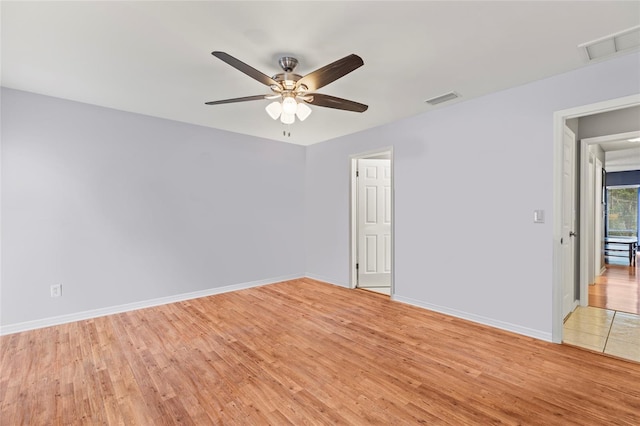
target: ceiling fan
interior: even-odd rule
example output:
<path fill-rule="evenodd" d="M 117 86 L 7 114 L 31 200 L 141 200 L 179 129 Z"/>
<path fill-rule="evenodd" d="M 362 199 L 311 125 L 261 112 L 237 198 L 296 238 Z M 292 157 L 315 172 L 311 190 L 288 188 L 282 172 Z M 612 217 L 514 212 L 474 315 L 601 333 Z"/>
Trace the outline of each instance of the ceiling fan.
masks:
<path fill-rule="evenodd" d="M 299 61 L 290 56 L 281 57 L 278 62 L 283 71 L 270 77 L 228 54 L 224 52 L 215 51 L 211 54 L 270 88 L 271 93 L 264 95 L 258 95 L 206 102 L 207 105 L 213 105 L 258 100 L 274 100 L 265 108 L 270 117 L 275 120 L 279 118 L 283 124 L 293 124 L 296 116 L 301 122 L 310 115 L 311 111 L 307 104 L 323 107 L 356 112 L 365 112 L 369 106 L 360 103 L 328 95 L 317 93 L 315 91 L 353 71 L 364 64 L 363 60 L 354 53 L 303 76 L 293 73 Z"/>

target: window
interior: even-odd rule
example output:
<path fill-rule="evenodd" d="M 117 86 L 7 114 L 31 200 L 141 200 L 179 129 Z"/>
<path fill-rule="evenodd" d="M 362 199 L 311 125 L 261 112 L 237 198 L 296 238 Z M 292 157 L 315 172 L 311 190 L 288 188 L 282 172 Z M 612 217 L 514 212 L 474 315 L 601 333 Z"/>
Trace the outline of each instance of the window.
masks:
<path fill-rule="evenodd" d="M 607 187 L 607 193 L 606 197 L 607 203 L 607 236 L 638 236 L 638 186 L 625 186 L 623 187 Z"/>

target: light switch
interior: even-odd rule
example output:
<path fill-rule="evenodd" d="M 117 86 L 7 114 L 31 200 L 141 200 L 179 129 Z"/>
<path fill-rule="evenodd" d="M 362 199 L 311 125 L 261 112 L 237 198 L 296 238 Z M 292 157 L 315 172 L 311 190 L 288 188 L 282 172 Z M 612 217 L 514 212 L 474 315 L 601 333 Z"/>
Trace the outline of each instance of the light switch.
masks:
<path fill-rule="evenodd" d="M 534 223 L 544 223 L 544 210 L 534 210 Z"/>

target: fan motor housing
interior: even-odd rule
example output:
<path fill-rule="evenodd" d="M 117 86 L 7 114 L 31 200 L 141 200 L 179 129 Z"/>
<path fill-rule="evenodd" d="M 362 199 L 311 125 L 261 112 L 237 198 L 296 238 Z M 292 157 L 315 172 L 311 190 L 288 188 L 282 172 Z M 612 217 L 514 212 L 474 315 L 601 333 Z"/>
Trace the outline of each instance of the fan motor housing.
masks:
<path fill-rule="evenodd" d="M 295 83 L 303 77 L 299 75 L 292 73 L 288 73 L 280 73 L 273 76 L 272 75 L 272 79 L 276 81 L 282 85 L 286 89 L 291 90 L 295 87 Z M 293 84 L 287 84 L 287 82 L 293 82 Z"/>

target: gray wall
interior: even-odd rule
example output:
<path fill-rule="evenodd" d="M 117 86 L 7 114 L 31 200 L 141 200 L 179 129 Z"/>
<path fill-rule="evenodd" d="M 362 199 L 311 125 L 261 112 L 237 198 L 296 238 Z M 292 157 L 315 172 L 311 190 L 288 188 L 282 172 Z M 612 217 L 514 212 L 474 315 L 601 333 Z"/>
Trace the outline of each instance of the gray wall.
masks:
<path fill-rule="evenodd" d="M 579 135 L 579 118 L 572 118 L 566 120 L 566 126 L 576 135 L 576 139 L 578 139 Z"/>
<path fill-rule="evenodd" d="M 640 130 L 640 106 L 596 114 L 579 118 L 579 128 L 578 139 L 597 137 Z"/>
<path fill-rule="evenodd" d="M 393 145 L 394 149 L 395 195 L 395 289 L 398 299 L 456 314 L 551 340 L 552 325 L 553 123 L 554 111 L 640 93 L 640 55 L 633 54 L 458 104 L 384 126 L 308 147 L 306 177 L 307 199 L 306 230 L 307 240 L 307 272 L 345 286 L 349 284 L 349 155 Z M 546 210 L 546 224 L 533 224 L 533 209 Z"/>
<path fill-rule="evenodd" d="M 347 286 L 349 279 L 349 155 L 394 146 L 395 188 L 395 281 L 397 298 L 544 338 L 551 337 L 552 272 L 553 112 L 599 101 L 640 93 L 640 55 L 634 54 L 434 111 L 306 148 L 5 89 L 2 93 L 2 255 L 1 322 L 5 325 L 240 283 L 305 273 Z M 51 300 L 48 285 L 62 282 L 64 297 Z M 546 224 L 532 224 L 533 209 L 546 210 Z"/>
<path fill-rule="evenodd" d="M 6 325 L 231 285 L 304 273 L 304 147 L 266 140 L 2 88 L 2 256 L 1 323 Z M 63 298 L 50 299 L 49 285 L 63 283 Z"/>

